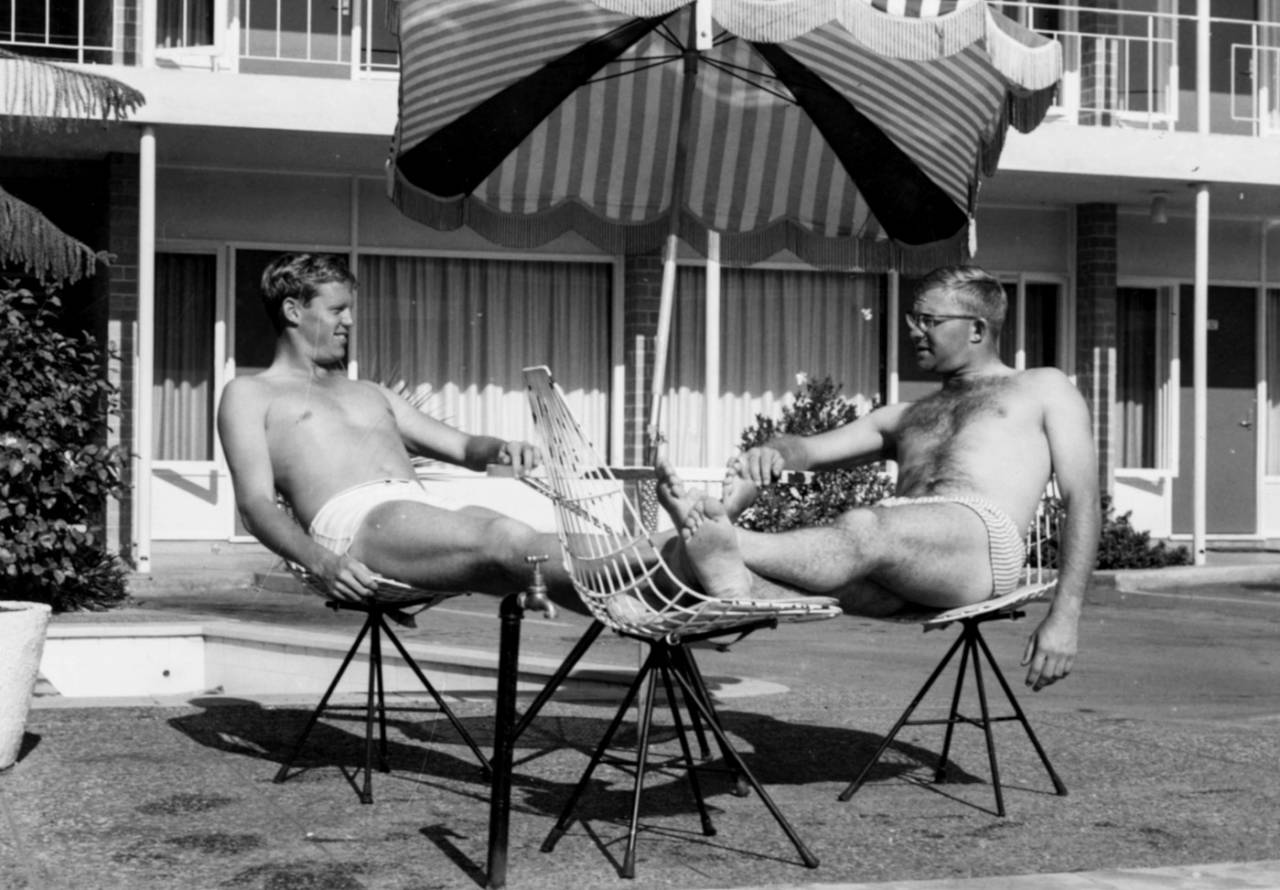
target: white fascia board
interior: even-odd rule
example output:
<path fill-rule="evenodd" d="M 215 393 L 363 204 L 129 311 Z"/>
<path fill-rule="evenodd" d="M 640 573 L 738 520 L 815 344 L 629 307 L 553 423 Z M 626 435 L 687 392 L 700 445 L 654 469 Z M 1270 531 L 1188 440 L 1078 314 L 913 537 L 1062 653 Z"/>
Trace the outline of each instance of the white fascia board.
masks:
<path fill-rule="evenodd" d="M 142 92 L 147 102 L 128 117 L 131 123 L 178 125 L 391 136 L 397 120 L 397 79 L 348 80 L 336 78 L 173 70 L 158 68 L 79 66 L 89 73 L 104 73 Z"/>
<path fill-rule="evenodd" d="M 1010 132 L 1000 158 L 1000 169 L 1073 175 L 1168 179 L 1183 182 L 1251 183 L 1261 185 L 1280 185 L 1280 140 L 1250 137 L 1105 127 L 1087 127 L 1049 122 L 1028 134 Z"/>

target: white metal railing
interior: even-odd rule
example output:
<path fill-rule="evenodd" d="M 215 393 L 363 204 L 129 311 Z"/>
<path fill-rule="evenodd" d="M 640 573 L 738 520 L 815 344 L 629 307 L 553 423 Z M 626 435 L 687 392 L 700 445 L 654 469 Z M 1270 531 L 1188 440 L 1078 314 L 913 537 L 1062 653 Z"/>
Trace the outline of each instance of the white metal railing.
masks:
<path fill-rule="evenodd" d="M 1232 71 L 1245 74 L 1246 88 L 1233 76 L 1230 107 L 1232 119 L 1251 125 L 1255 135 L 1280 135 L 1280 25 L 1265 26 L 1254 24 L 1252 42 L 1245 44 L 1233 44 L 1231 50 Z"/>
<path fill-rule="evenodd" d="M 1057 102 L 1059 112 L 1083 124 L 1173 128 L 1179 120 L 1179 86 L 1178 49 L 1180 17 L 1176 14 L 1041 3 L 1004 3 L 1003 13 L 1044 35 L 1059 41 L 1063 49 L 1064 71 Z"/>
<path fill-rule="evenodd" d="M 239 0 L 239 57 L 243 59 L 294 65 L 344 66 L 356 77 L 382 72 L 396 74 L 399 66 L 398 47 L 387 25 L 388 0 L 260 0 Z M 356 61 L 352 59 L 352 43 L 360 48 Z"/>

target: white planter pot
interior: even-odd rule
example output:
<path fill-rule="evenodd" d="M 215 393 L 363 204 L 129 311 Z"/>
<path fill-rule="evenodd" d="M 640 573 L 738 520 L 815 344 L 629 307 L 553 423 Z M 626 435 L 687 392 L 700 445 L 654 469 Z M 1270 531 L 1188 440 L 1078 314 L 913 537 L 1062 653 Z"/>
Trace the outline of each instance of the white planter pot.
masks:
<path fill-rule="evenodd" d="M 0 600 L 0 770 L 8 768 L 16 762 L 21 745 L 51 612 L 50 606 L 38 603 Z"/>

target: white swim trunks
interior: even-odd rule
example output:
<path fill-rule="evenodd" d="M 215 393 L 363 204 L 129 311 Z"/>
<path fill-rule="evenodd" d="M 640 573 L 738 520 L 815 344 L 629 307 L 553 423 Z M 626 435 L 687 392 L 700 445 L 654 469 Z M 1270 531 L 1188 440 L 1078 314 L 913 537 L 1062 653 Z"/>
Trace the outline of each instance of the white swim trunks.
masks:
<path fill-rule="evenodd" d="M 1002 510 L 981 498 L 965 496 L 925 496 L 921 497 L 893 497 L 878 502 L 875 506 L 886 507 L 933 504 L 957 504 L 967 507 L 977 514 L 986 527 L 988 536 L 989 557 L 993 581 L 992 597 L 999 597 L 1011 592 L 1018 586 L 1026 559 L 1026 550 L 1024 536 L 1010 517 Z"/>
<path fill-rule="evenodd" d="M 461 505 L 446 497 L 429 493 L 417 480 L 399 479 L 381 479 L 348 488 L 333 496 L 314 517 L 309 530 L 312 537 L 324 547 L 338 554 L 345 554 L 368 513 L 381 504 L 397 501 L 407 501 L 421 503 L 444 510 L 457 510 Z"/>

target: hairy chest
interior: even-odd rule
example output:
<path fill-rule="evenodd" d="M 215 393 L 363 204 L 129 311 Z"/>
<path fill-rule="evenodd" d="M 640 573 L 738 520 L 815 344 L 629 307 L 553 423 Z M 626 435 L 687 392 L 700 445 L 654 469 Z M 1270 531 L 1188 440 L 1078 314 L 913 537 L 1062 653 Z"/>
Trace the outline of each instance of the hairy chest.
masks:
<path fill-rule="evenodd" d="M 904 414 L 899 429 L 899 447 L 934 449 L 956 441 L 970 433 L 1017 422 L 1020 415 L 1014 387 L 1010 381 L 1002 379 L 946 388 L 911 405 Z"/>

